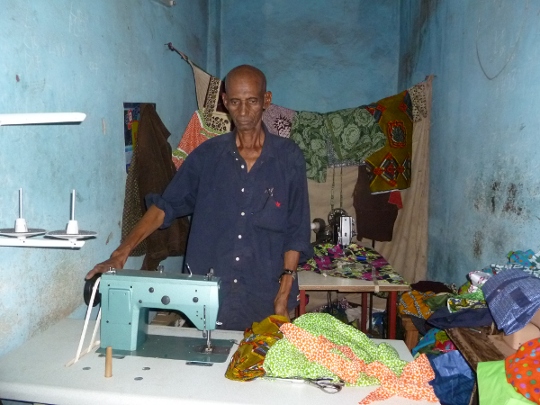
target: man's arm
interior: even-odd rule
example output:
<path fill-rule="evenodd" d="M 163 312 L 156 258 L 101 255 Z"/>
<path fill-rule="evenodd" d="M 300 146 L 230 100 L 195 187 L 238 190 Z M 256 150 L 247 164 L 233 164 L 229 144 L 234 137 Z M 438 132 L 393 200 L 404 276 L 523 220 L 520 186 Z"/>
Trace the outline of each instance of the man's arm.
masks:
<path fill-rule="evenodd" d="M 293 282 L 293 278 L 292 275 L 283 275 L 281 279 L 280 286 L 278 292 L 274 301 L 274 306 L 275 314 L 284 316 L 289 319 L 287 303 L 288 301 Z M 284 253 L 284 269 L 295 271 L 297 269 L 300 256 L 300 252 L 291 250 Z"/>
<path fill-rule="evenodd" d="M 86 275 L 86 279 L 92 278 L 95 274 L 107 272 L 110 268 L 121 269 L 124 265 L 133 249 L 148 236 L 162 225 L 165 217 L 165 212 L 154 205 L 152 205 L 138 222 L 118 248 L 113 252 L 108 260 L 98 264 Z"/>

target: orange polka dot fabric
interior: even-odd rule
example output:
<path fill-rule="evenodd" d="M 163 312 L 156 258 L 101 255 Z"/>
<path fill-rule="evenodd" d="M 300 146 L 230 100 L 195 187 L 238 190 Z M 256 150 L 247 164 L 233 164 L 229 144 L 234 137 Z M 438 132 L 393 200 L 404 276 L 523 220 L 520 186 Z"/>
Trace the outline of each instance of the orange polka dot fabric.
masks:
<path fill-rule="evenodd" d="M 285 323 L 280 328 L 284 337 L 302 352 L 308 360 L 322 365 L 331 371 L 347 383 L 352 384 L 359 378 L 361 372 L 377 378 L 381 386 L 358 403 L 362 405 L 382 400 L 395 396 L 416 400 L 438 401 L 433 389 L 429 382 L 435 378 L 434 372 L 425 353 L 405 366 L 400 377 L 382 363 L 377 361 L 367 364 L 361 359 L 357 357 L 349 347 L 336 345 L 323 336 L 315 336 L 301 328 L 291 323 Z"/>
<path fill-rule="evenodd" d="M 354 384 L 365 367 L 365 363 L 354 354 L 351 349 L 345 346 L 338 346 L 322 336 L 317 337 L 291 323 L 283 324 L 280 329 L 286 338 L 301 351 L 302 351 L 309 361 L 315 362 L 324 366 L 346 382 Z M 338 354 L 339 351 L 342 355 Z"/>
<path fill-rule="evenodd" d="M 536 338 L 527 342 L 520 346 L 516 353 L 506 358 L 505 363 L 506 376 L 507 380 L 515 389 L 519 393 L 529 400 L 534 402 L 540 405 L 540 339 Z"/>
<path fill-rule="evenodd" d="M 414 400 L 426 400 L 432 402 L 439 401 L 433 390 L 433 387 L 428 383 L 436 377 L 427 357 L 425 354 L 421 354 L 414 361 L 407 364 L 404 369 L 402 375 L 398 377 L 386 366 L 379 362 L 374 362 L 367 365 L 365 372 L 378 378 L 380 382 L 381 386 L 364 398 L 359 404 L 363 405 L 382 400 L 395 396 L 401 397 Z"/>

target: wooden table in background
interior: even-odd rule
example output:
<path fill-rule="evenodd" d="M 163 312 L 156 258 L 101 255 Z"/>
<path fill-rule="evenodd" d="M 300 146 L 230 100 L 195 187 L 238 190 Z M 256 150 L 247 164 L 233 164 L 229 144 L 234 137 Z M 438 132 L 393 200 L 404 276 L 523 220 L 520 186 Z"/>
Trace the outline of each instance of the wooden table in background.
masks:
<path fill-rule="evenodd" d="M 369 293 L 382 292 L 388 292 L 387 317 L 388 315 L 388 339 L 396 339 L 396 333 L 397 315 L 396 311 L 397 303 L 397 293 L 411 290 L 409 284 L 394 284 L 379 280 L 375 281 L 328 276 L 310 271 L 299 271 L 298 275 L 300 294 L 300 304 L 299 309 L 300 315 L 305 314 L 306 300 L 306 291 L 333 291 L 349 293 L 362 293 L 362 302 L 361 331 L 366 332 L 365 327 L 367 319 L 367 296 Z"/>

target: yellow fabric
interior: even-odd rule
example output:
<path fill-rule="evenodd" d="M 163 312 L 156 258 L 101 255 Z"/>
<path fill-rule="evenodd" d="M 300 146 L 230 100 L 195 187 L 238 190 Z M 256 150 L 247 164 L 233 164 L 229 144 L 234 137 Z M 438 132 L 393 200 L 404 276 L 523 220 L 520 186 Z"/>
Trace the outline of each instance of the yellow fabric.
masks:
<path fill-rule="evenodd" d="M 268 349 L 277 341 L 284 337 L 279 329 L 283 324 L 288 322 L 287 317 L 276 315 L 272 315 L 259 322 L 254 322 L 251 329 L 247 329 L 244 333 L 244 339 L 241 341 L 237 350 L 232 357 L 225 375 L 226 378 L 237 381 L 249 381 L 265 375 L 265 372 L 262 366 Z"/>
<path fill-rule="evenodd" d="M 385 98 L 377 102 L 373 112 L 376 118 L 380 114 L 378 122 L 382 131 L 386 136 L 385 146 L 372 154 L 366 160 L 369 170 L 373 176 L 370 186 L 371 192 L 380 192 L 408 188 L 411 183 L 411 170 L 413 123 L 411 118 L 407 113 L 407 106 L 404 101 L 408 91 L 404 92 Z"/>
<path fill-rule="evenodd" d="M 413 291 L 406 292 L 401 295 L 398 306 L 398 310 L 401 315 L 410 315 L 418 317 L 425 319 L 429 318 L 433 312 L 429 306 L 425 302 L 425 300 L 436 295 L 434 292 L 420 292 L 415 290 L 411 290 Z"/>
<path fill-rule="evenodd" d="M 410 187 L 406 190 L 401 191 L 403 207 L 399 212 L 397 219 L 394 225 L 393 240 L 389 242 L 377 242 L 375 248 L 392 266 L 396 272 L 400 274 L 411 284 L 424 279 L 427 272 L 427 237 L 428 215 L 429 177 L 429 142 L 432 89 L 432 75 L 423 82 L 415 86 L 423 91 L 426 99 L 427 115 L 419 121 L 414 123 L 414 130 L 412 150 L 412 182 Z"/>

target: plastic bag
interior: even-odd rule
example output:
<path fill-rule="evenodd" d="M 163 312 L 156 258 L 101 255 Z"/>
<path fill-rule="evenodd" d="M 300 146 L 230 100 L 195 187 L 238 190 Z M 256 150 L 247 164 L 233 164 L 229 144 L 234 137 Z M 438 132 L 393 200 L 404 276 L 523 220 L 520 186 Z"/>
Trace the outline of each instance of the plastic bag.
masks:
<path fill-rule="evenodd" d="M 442 405 L 468 405 L 474 389 L 475 381 L 475 376 L 473 371 L 464 358 L 457 349 L 452 351 L 438 355 L 428 355 L 430 362 L 435 373 L 435 379 L 430 382 L 441 404 Z"/>

